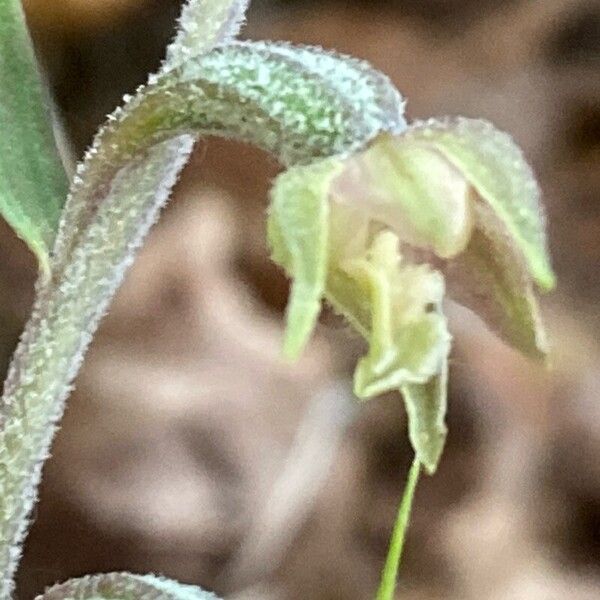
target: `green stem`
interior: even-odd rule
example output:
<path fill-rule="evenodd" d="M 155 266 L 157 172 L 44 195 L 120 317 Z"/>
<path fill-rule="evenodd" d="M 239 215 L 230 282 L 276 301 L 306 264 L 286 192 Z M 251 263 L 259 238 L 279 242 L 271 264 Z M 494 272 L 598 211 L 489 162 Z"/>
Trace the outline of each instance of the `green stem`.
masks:
<path fill-rule="evenodd" d="M 415 457 L 409 473 L 407 482 L 401 502 L 394 527 L 386 561 L 382 574 L 380 586 L 377 593 L 376 600 L 394 600 L 397 577 L 402 555 L 403 548 L 409 523 L 414 496 L 419 477 L 421 466 L 417 457 Z"/>
<path fill-rule="evenodd" d="M 402 123 L 400 99 L 384 80 L 377 94 L 370 89 L 371 81 L 379 81 L 365 65 L 328 55 L 313 70 L 303 67 L 317 57 L 317 50 L 239 43 L 216 49 L 169 73 L 143 89 L 113 114 L 79 167 L 67 201 L 51 259 L 51 278 L 38 286 L 34 308 L 12 362 L 0 402 L 0 600 L 9 598 L 14 588 L 14 578 L 32 506 L 36 500 L 40 473 L 74 378 L 96 328 L 136 251 L 168 196 L 198 134 L 211 134 L 240 139 L 271 151 L 284 163 L 309 162 L 365 143 L 386 118 L 398 127 Z M 344 68 L 347 76 L 342 87 L 365 90 L 363 97 L 349 100 L 329 80 L 329 74 Z M 362 115 L 375 102 L 368 119 Z M 387 101 L 377 104 L 379 96 Z"/>
<path fill-rule="evenodd" d="M 28 516 L 35 501 L 43 463 L 48 456 L 51 442 L 65 406 L 65 400 L 96 327 L 148 230 L 157 217 L 191 151 L 194 139 L 189 136 L 181 136 L 155 146 L 121 170 L 111 183 L 110 190 L 73 250 L 63 274 L 39 289 L 32 313 L 13 358 L 0 403 L 0 600 L 8 600 L 14 590 L 14 579 L 28 522 Z"/>
<path fill-rule="evenodd" d="M 362 63 L 311 49 L 281 45 L 235 43 L 197 57 L 155 79 L 109 118 L 76 174 L 62 218 L 50 262 L 50 279 L 39 282 L 34 308 L 12 362 L 0 402 L 0 600 L 10 599 L 31 509 L 36 499 L 41 470 L 74 378 L 98 324 L 144 236 L 157 217 L 191 151 L 194 139 L 199 135 L 213 134 L 251 142 L 274 153 L 283 164 L 311 163 L 314 159 L 347 152 L 363 146 L 381 130 L 398 130 L 404 127 L 402 99 L 387 80 Z M 340 82 L 332 75 L 343 72 Z"/>

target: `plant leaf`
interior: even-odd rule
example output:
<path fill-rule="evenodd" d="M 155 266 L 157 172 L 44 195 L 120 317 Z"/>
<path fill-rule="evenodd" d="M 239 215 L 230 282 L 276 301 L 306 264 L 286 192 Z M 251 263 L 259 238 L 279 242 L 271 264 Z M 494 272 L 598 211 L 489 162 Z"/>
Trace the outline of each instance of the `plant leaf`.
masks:
<path fill-rule="evenodd" d="M 523 255 L 529 270 L 540 287 L 547 291 L 555 286 L 555 277 L 549 259 L 545 227 L 545 217 L 540 200 L 540 192 L 534 176 L 521 151 L 509 135 L 498 130 L 490 122 L 459 117 L 440 121 L 434 119 L 411 126 L 406 133 L 407 139 L 420 140 L 436 148 L 461 171 L 473 186 L 483 201 L 492 208 Z"/>
<path fill-rule="evenodd" d="M 43 594 L 37 597 L 36 600 L 132 600 L 136 599 L 153 600 L 218 600 L 217 596 L 192 585 L 182 584 L 175 581 L 151 575 L 136 575 L 128 573 L 113 573 L 100 575 L 92 575 L 70 581 L 51 587 Z"/>
<path fill-rule="evenodd" d="M 27 244 L 37 257 L 43 272 L 48 275 L 49 254 L 55 235 L 61 211 L 67 192 L 67 179 L 58 154 L 52 130 L 47 96 L 41 81 L 36 60 L 26 26 L 20 0 L 2 0 L 0 6 L 0 214 Z"/>

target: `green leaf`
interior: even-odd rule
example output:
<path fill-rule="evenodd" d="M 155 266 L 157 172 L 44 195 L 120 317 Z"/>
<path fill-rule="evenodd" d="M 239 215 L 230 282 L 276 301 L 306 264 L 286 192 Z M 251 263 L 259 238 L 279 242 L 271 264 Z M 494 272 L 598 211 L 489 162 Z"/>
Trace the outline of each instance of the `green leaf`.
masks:
<path fill-rule="evenodd" d="M 192 585 L 182 584 L 175 581 L 151 575 L 137 575 L 126 573 L 110 573 L 112 574 L 92 575 L 62 583 L 50 588 L 43 594 L 37 597 L 36 600 L 133 600 L 137 599 L 158 600 L 218 600 L 217 596 Z"/>
<path fill-rule="evenodd" d="M 341 162 L 337 159 L 330 159 L 307 166 L 291 168 L 277 178 L 272 189 L 268 226 L 269 242 L 273 255 L 273 259 L 285 268 L 293 282 L 287 309 L 287 321 L 284 348 L 285 355 L 294 359 L 300 354 L 312 332 L 321 309 L 321 302 L 325 289 L 328 260 L 329 201 L 328 194 L 332 179 L 340 172 Z"/>
<path fill-rule="evenodd" d="M 43 271 L 48 274 L 49 253 L 55 236 L 62 206 L 65 200 L 67 191 L 67 179 L 56 149 L 51 123 L 46 92 L 41 82 L 35 57 L 19 0 L 0 0 L 0 214 L 27 244 L 37 257 Z"/>
<path fill-rule="evenodd" d="M 473 186 L 483 201 L 492 208 L 523 255 L 529 270 L 540 287 L 545 290 L 553 289 L 555 282 L 555 276 L 552 269 L 547 248 L 544 211 L 540 199 L 540 192 L 534 176 L 521 151 L 509 135 L 498 130 L 490 122 L 463 118 L 432 120 L 413 125 L 405 134 L 408 139 L 419 140 L 433 146 L 461 171 Z"/>
<path fill-rule="evenodd" d="M 409 438 L 419 461 L 430 475 L 435 472 L 443 451 L 447 434 L 445 419 L 447 408 L 447 389 L 448 367 L 447 361 L 443 361 L 441 371 L 424 384 L 404 384 L 401 389 L 404 399 L 408 417 Z"/>

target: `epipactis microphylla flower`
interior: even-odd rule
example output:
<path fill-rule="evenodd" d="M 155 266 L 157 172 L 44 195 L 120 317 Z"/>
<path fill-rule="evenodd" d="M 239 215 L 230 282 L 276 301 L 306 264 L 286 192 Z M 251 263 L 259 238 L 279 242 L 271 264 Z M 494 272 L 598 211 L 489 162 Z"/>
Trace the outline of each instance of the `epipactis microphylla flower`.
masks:
<path fill-rule="evenodd" d="M 413 124 L 401 134 L 381 133 L 364 150 L 350 156 L 334 157 L 290 169 L 279 176 L 274 185 L 269 216 L 269 237 L 274 260 L 283 266 L 293 280 L 287 315 L 285 354 L 292 358 L 299 355 L 314 327 L 324 298 L 362 334 L 369 343 L 368 353 L 358 363 L 354 378 L 355 394 L 362 399 L 396 389 L 403 393 L 409 417 L 409 436 L 419 459 L 429 472 L 435 471 L 444 446 L 447 366 L 452 341 L 441 305 L 446 293 L 478 314 L 504 340 L 527 355 L 543 359 L 547 350 L 533 285 L 550 290 L 555 280 L 547 252 L 544 216 L 538 188 L 530 168 L 512 139 L 485 121 L 459 118 Z"/>

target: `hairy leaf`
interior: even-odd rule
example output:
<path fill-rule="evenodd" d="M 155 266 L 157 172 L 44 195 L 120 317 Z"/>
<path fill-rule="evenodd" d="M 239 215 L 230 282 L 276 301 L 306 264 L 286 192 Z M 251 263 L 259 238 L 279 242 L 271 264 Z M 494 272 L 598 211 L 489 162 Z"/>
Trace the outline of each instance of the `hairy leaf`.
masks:
<path fill-rule="evenodd" d="M 36 600 L 177 600 L 218 600 L 217 596 L 192 585 L 183 584 L 161 577 L 150 575 L 136 575 L 128 573 L 110 573 L 112 574 L 92 575 L 70 581 L 51 587 L 43 594 L 37 597 Z"/>
<path fill-rule="evenodd" d="M 55 236 L 60 214 L 67 192 L 67 179 L 59 158 L 53 135 L 48 107 L 48 99 L 40 78 L 35 57 L 26 27 L 20 0 L 0 0 L 0 214 L 35 253 L 44 272 L 48 274 L 49 253 Z"/>

